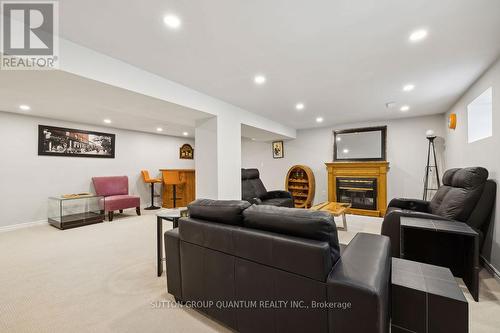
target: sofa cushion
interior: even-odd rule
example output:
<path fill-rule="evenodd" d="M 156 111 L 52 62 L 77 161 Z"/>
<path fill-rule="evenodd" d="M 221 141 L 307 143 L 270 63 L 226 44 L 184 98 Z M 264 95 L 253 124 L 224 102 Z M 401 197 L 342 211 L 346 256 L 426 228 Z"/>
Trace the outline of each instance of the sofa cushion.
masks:
<path fill-rule="evenodd" d="M 105 205 L 104 206 L 105 211 L 113 211 L 130 208 L 135 208 L 140 206 L 140 199 L 138 196 L 124 195 L 117 195 L 113 196 L 107 196 L 104 200 Z"/>
<path fill-rule="evenodd" d="M 450 169 L 446 170 L 443 176 L 442 181 L 443 185 L 446 185 L 451 186 L 452 184 L 454 174 L 459 170 L 461 169 L 459 168 L 452 168 L 454 169 Z"/>
<path fill-rule="evenodd" d="M 293 207 L 293 199 L 291 198 L 271 198 L 273 199 L 269 199 L 262 201 L 261 205 L 268 205 L 282 207 Z"/>
<path fill-rule="evenodd" d="M 455 187 L 459 187 L 467 189 L 473 189 L 484 184 L 488 178 L 489 173 L 486 168 L 480 167 L 470 167 L 466 168 L 460 169 L 454 173 L 451 186 Z"/>
<path fill-rule="evenodd" d="M 179 219 L 179 236 L 182 241 L 239 257 L 269 266 L 274 267 L 320 281 L 325 281 L 332 267 L 333 263 L 328 242 L 281 235 L 271 232 L 247 228 L 240 226 L 233 226 L 217 223 L 208 223 L 204 220 L 196 219 L 191 217 Z"/>
<path fill-rule="evenodd" d="M 222 200 L 198 199 L 188 205 L 188 209 L 190 217 L 205 220 L 226 224 L 235 225 L 241 225 L 243 221 L 242 211 L 251 206 L 250 203 L 242 200 Z"/>
<path fill-rule="evenodd" d="M 255 179 L 261 178 L 260 177 L 259 170 L 254 168 L 250 169 L 243 169 L 241 170 L 242 176 L 242 180 Z"/>
<path fill-rule="evenodd" d="M 430 213 L 464 222 L 468 219 L 481 195 L 488 176 L 488 171 L 481 167 L 470 167 L 472 168 L 454 169 L 448 170 L 443 177 L 443 184 L 436 193 L 430 203 Z"/>
<path fill-rule="evenodd" d="M 261 178 L 256 178 L 258 179 L 251 179 L 247 181 L 253 188 L 255 195 L 258 198 L 260 198 L 266 195 L 267 194 L 267 190 L 264 185 L 260 179 Z"/>
<path fill-rule="evenodd" d="M 260 198 L 267 194 L 267 191 L 264 185 L 260 179 L 260 174 L 258 169 L 252 168 L 254 169 L 241 169 L 242 187 L 242 199 L 252 202 L 252 199 L 256 198 Z"/>
<path fill-rule="evenodd" d="M 252 202 L 253 199 L 258 198 L 258 197 L 255 191 L 254 187 L 251 183 L 251 181 L 247 179 L 248 180 L 242 180 L 242 200 L 246 200 L 247 201 Z"/>
<path fill-rule="evenodd" d="M 333 216 L 326 212 L 315 211 L 300 209 L 270 206 L 266 205 L 253 205 L 243 212 L 244 219 L 243 224 L 245 227 L 257 229 L 298 237 L 315 240 L 328 242 L 333 262 L 336 262 L 340 255 L 337 231 Z"/>
<path fill-rule="evenodd" d="M 128 194 L 128 176 L 111 176 L 109 177 L 93 177 L 92 179 L 95 190 L 97 195 L 107 196 L 116 195 L 124 195 Z"/>

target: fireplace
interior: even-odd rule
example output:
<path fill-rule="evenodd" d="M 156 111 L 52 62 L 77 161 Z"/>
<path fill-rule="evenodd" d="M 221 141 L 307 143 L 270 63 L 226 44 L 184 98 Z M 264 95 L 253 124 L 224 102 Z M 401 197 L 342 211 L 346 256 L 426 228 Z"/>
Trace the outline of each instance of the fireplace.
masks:
<path fill-rule="evenodd" d="M 350 203 L 352 208 L 368 210 L 377 210 L 377 178 L 363 178 L 341 177 L 337 177 L 336 180 L 337 198 L 338 202 L 345 203 Z"/>
<path fill-rule="evenodd" d="M 389 169 L 389 163 L 386 161 L 361 161 L 353 162 L 334 162 L 326 163 L 328 174 L 328 201 L 333 202 L 348 202 L 352 205 L 348 212 L 352 214 L 381 217 L 385 215 L 387 204 L 387 173 Z"/>

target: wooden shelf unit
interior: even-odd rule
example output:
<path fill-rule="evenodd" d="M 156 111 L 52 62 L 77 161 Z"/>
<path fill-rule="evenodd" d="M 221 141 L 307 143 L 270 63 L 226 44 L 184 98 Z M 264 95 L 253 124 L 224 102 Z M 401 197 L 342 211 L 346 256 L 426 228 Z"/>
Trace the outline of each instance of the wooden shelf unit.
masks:
<path fill-rule="evenodd" d="M 315 180 L 314 175 L 312 171 L 309 167 L 302 165 L 295 165 L 290 168 L 287 174 L 285 182 L 285 187 L 287 191 L 291 192 L 294 199 L 294 203 L 296 208 L 310 208 L 313 202 L 315 193 Z"/>

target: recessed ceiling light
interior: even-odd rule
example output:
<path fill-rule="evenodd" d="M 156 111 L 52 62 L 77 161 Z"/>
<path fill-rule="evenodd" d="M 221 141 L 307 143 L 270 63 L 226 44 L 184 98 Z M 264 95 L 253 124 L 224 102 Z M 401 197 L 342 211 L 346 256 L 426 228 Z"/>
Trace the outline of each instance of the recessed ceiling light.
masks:
<path fill-rule="evenodd" d="M 297 103 L 295 107 L 297 110 L 303 110 L 305 107 L 306 106 L 302 103 Z"/>
<path fill-rule="evenodd" d="M 316 120 L 317 123 L 319 123 L 323 122 L 324 119 L 321 117 L 317 117 Z"/>
<path fill-rule="evenodd" d="M 410 107 L 408 105 L 404 105 L 399 109 L 404 112 L 411 110 L 410 109 Z"/>
<path fill-rule="evenodd" d="M 165 25 L 166 25 L 170 28 L 174 29 L 178 29 L 180 27 L 181 23 L 181 21 L 179 17 L 175 15 L 171 14 L 167 14 L 169 15 L 165 15 L 163 19 Z"/>
<path fill-rule="evenodd" d="M 266 77 L 262 75 L 256 75 L 254 78 L 254 82 L 259 85 L 261 85 L 265 83 L 266 81 Z"/>
<path fill-rule="evenodd" d="M 183 134 L 182 132 L 183 136 L 187 136 L 190 134 L 187 132 L 183 132 Z"/>
<path fill-rule="evenodd" d="M 409 39 L 412 42 L 417 42 L 422 40 L 426 38 L 428 34 L 427 30 L 423 29 L 418 29 L 420 30 L 416 30 L 410 34 Z"/>
<path fill-rule="evenodd" d="M 20 105 L 19 108 L 20 110 L 27 111 L 31 110 L 31 107 L 28 105 L 22 104 L 24 105 Z"/>
<path fill-rule="evenodd" d="M 158 132 L 162 132 L 163 130 L 163 128 L 159 127 L 156 129 Z"/>
<path fill-rule="evenodd" d="M 411 91 L 415 89 L 415 85 L 413 84 L 406 84 L 405 86 L 404 84 L 403 91 L 407 92 Z"/>
<path fill-rule="evenodd" d="M 110 124 L 112 121 L 109 119 L 104 119 L 103 122 L 107 124 Z"/>

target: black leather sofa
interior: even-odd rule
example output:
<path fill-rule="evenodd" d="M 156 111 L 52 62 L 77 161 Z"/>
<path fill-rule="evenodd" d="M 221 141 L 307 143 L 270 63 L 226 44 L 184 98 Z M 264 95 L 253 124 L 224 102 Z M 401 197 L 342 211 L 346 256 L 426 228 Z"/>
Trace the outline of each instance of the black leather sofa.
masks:
<path fill-rule="evenodd" d="M 253 204 L 259 204 L 294 208 L 293 196 L 289 192 L 280 190 L 272 191 L 267 191 L 260 178 L 259 169 L 241 169 L 242 187 L 242 199 Z"/>
<path fill-rule="evenodd" d="M 389 303 L 391 262 L 389 238 L 383 236 L 359 233 L 340 255 L 337 232 L 332 216 L 328 213 L 263 205 L 251 205 L 245 201 L 219 201 L 200 199 L 189 205 L 190 218 L 180 218 L 179 227 L 165 232 L 165 242 L 168 292 L 178 301 L 192 306 L 239 332 L 365 332 L 389 332 Z"/>
<path fill-rule="evenodd" d="M 484 241 L 484 236 L 488 229 L 496 196 L 496 183 L 488 178 L 488 171 L 481 167 L 472 167 L 468 168 L 458 168 L 447 170 L 444 174 L 442 180 L 443 184 L 438 190 L 430 202 L 416 199 L 394 199 L 389 203 L 382 226 L 382 235 L 390 236 L 392 257 L 400 257 L 400 218 L 404 216 L 427 219 L 447 220 L 465 222 L 479 233 L 480 249 Z"/>

